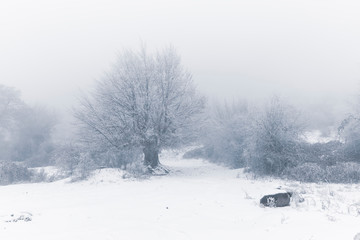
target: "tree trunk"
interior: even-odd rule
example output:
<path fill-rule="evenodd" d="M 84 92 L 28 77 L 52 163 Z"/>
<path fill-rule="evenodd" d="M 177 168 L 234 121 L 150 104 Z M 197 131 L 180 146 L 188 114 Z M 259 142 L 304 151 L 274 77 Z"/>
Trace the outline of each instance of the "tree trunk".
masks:
<path fill-rule="evenodd" d="M 159 165 L 159 151 L 157 138 L 156 136 L 152 136 L 151 138 L 146 141 L 143 149 L 144 157 L 144 162 L 145 166 L 150 167 L 153 169 L 157 168 Z"/>
<path fill-rule="evenodd" d="M 159 150 L 158 141 L 156 136 L 152 136 L 151 138 L 146 141 L 143 149 L 144 157 L 144 164 L 147 168 L 148 169 L 148 173 L 158 175 L 165 175 L 167 174 L 171 171 L 160 164 L 159 159 Z"/>
<path fill-rule="evenodd" d="M 149 166 L 154 169 L 159 166 L 159 152 L 157 148 L 155 147 L 150 146 L 146 146 L 143 150 L 144 156 L 144 162 L 145 166 Z"/>

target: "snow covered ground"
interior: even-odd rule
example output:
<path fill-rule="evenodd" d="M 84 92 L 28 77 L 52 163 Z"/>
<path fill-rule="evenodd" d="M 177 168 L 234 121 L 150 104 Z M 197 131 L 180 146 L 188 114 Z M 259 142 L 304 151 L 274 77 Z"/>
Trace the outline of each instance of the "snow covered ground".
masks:
<path fill-rule="evenodd" d="M 294 240 L 337 239 L 353 239 L 360 231 L 360 185 L 316 184 L 304 184 L 271 179 L 254 179 L 238 170 L 230 170 L 201 160 L 183 159 L 175 152 L 167 152 L 162 155 L 162 163 L 173 171 L 170 175 L 140 180 L 122 179 L 123 172 L 112 169 L 97 170 L 89 180 L 71 183 L 67 179 L 51 183 L 23 184 L 0 187 L 0 239 L 72 240 L 91 239 L 111 240 L 126 239 L 155 239 L 159 240 L 194 239 L 288 239 Z M 306 200 L 302 203 L 292 202 L 290 207 L 280 208 L 264 208 L 259 206 L 259 199 L 264 195 L 286 190 L 296 191 Z"/>

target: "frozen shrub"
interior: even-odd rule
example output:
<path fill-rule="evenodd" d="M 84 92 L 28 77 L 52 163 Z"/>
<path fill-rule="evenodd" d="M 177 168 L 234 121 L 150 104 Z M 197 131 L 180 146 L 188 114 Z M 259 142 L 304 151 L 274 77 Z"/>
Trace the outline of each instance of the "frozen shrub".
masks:
<path fill-rule="evenodd" d="M 345 161 L 342 150 L 343 146 L 343 144 L 339 141 L 329 141 L 331 142 L 323 143 L 307 144 L 303 144 L 303 152 L 302 154 L 304 162 L 311 162 L 316 163 L 323 167 L 335 165 L 338 162 Z"/>
<path fill-rule="evenodd" d="M 76 166 L 72 172 L 72 179 L 73 181 L 86 179 L 90 174 L 93 169 L 94 171 L 97 167 L 96 162 L 95 164 L 94 160 L 89 153 L 80 153 L 78 159 L 76 159 Z"/>
<path fill-rule="evenodd" d="M 118 149 L 99 146 L 91 146 L 80 144 L 66 144 L 61 146 L 60 146 L 55 150 L 51 160 L 55 163 L 56 167 L 57 166 L 64 170 L 68 176 L 72 176 L 74 180 L 79 180 L 84 179 L 89 175 L 91 171 L 100 168 L 120 168 L 125 169 L 134 162 L 136 162 L 140 159 L 141 155 L 139 152 L 131 149 L 120 150 Z"/>
<path fill-rule="evenodd" d="M 131 177 L 138 178 L 149 178 L 148 169 L 141 161 L 135 161 L 135 162 L 128 164 L 125 169 L 127 173 L 124 176 L 124 178 L 133 178 Z"/>
<path fill-rule="evenodd" d="M 21 182 L 26 182 L 31 180 L 32 174 L 27 168 L 8 161 L 0 161 L 0 185 L 4 185 Z"/>
<path fill-rule="evenodd" d="M 91 157 L 93 158 L 94 162 L 97 166 L 115 168 L 126 168 L 128 165 L 141 159 L 142 153 L 137 149 L 132 148 L 124 149 L 118 149 L 114 148 L 104 147 L 105 148 L 95 150 L 94 148 L 91 152 Z"/>
<path fill-rule="evenodd" d="M 55 165 L 59 167 L 63 170 L 69 173 L 69 175 L 73 175 L 72 174 L 76 168 L 76 167 L 79 162 L 80 155 L 80 151 L 78 146 L 73 144 L 65 144 L 63 145 L 59 145 L 53 153 L 51 160 Z"/>
<path fill-rule="evenodd" d="M 301 136 L 303 132 L 302 124 L 299 118 L 299 113 L 292 107 L 282 102 L 276 97 L 274 97 L 265 108 L 265 110 L 258 115 L 252 123 L 252 134 L 248 142 L 246 155 L 247 163 L 252 171 L 260 175 L 269 175 L 282 176 L 285 170 L 297 166 L 302 160 L 302 141 Z"/>
<path fill-rule="evenodd" d="M 304 164 L 288 169 L 287 169 L 286 173 L 285 173 L 288 178 L 304 182 L 321 182 L 325 180 L 326 176 L 326 170 L 315 163 L 304 163 Z"/>
<path fill-rule="evenodd" d="M 31 181 L 34 182 L 49 182 L 50 179 L 49 178 L 47 174 L 45 173 L 44 169 L 36 170 L 38 169 L 31 169 L 32 173 L 32 176 Z"/>
<path fill-rule="evenodd" d="M 52 161 L 66 173 L 64 174 L 70 176 L 76 180 L 85 179 L 89 174 L 93 170 L 97 168 L 97 166 L 94 161 L 90 153 L 84 151 L 80 145 L 74 144 L 66 144 L 57 148 L 52 157 Z"/>
<path fill-rule="evenodd" d="M 359 163 L 351 162 L 343 162 L 339 163 L 335 164 L 337 165 L 330 166 L 326 168 L 328 181 L 336 183 L 359 183 L 360 181 L 360 165 Z"/>
<path fill-rule="evenodd" d="M 340 162 L 330 166 L 322 166 L 317 163 L 305 163 L 293 168 L 286 170 L 286 176 L 290 179 L 306 182 L 321 182 L 344 183 L 360 183 L 360 164 L 352 162 Z"/>
<path fill-rule="evenodd" d="M 358 113 L 354 115 L 349 115 L 348 117 L 343 120 L 338 129 L 338 131 L 344 142 L 344 148 L 343 146 L 344 155 L 345 155 L 347 159 L 349 159 L 353 161 L 359 161 L 360 157 L 360 122 L 359 113 Z"/>

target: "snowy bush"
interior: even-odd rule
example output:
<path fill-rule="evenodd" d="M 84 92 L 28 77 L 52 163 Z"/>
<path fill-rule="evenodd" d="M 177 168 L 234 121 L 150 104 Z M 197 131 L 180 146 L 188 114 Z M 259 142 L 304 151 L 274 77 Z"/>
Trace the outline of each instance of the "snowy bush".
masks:
<path fill-rule="evenodd" d="M 87 177 L 91 170 L 95 170 L 96 166 L 93 160 L 88 153 L 83 151 L 81 145 L 71 144 L 64 144 L 66 145 L 59 146 L 54 152 L 52 159 L 56 166 L 60 167 L 65 173 L 65 175 L 71 176 L 77 179 L 83 179 Z"/>
<path fill-rule="evenodd" d="M 288 169 L 285 173 L 287 178 L 299 181 L 306 182 L 320 182 L 343 183 L 360 183 L 360 164 L 352 162 L 339 162 L 334 165 L 328 166 L 323 166 L 317 163 L 305 163 L 293 168 Z"/>
<path fill-rule="evenodd" d="M 327 175 L 326 170 L 320 166 L 316 163 L 305 163 L 298 166 L 291 168 L 287 169 L 285 173 L 286 176 L 291 179 L 304 182 L 321 182 L 325 180 Z"/>
<path fill-rule="evenodd" d="M 99 168 L 120 168 L 125 169 L 134 162 L 139 161 L 141 154 L 137 151 L 131 149 L 127 149 L 122 151 L 114 148 L 109 148 L 101 146 L 87 145 L 77 143 L 73 144 L 65 144 L 59 147 L 55 150 L 51 160 L 55 163 L 56 167 L 57 166 L 64 170 L 68 175 L 76 179 L 83 179 L 87 177 L 92 170 Z"/>
<path fill-rule="evenodd" d="M 305 182 L 323 182 L 346 183 L 360 182 L 360 173 L 359 164 L 351 162 L 357 155 L 357 135 L 348 129 L 357 129 L 357 120 L 352 119 L 351 128 L 347 128 L 346 137 L 348 143 L 339 141 L 332 141 L 325 143 L 319 143 L 311 144 L 304 141 L 304 124 L 298 111 L 293 107 L 283 102 L 275 96 L 261 111 L 249 111 L 249 106 L 245 103 L 239 103 L 231 105 L 217 105 L 208 112 L 207 121 L 203 130 L 202 147 L 190 151 L 185 154 L 183 158 L 206 158 L 214 162 L 237 168 L 244 167 L 259 176 L 269 175 L 297 180 Z"/>
<path fill-rule="evenodd" d="M 59 145 L 55 150 L 52 155 L 51 160 L 55 165 L 66 171 L 71 175 L 72 173 L 75 169 L 79 161 L 80 155 L 79 147 L 73 144 L 66 144 L 62 145 Z"/>
<path fill-rule="evenodd" d="M 303 151 L 302 155 L 303 157 L 304 162 L 311 162 L 316 163 L 324 167 L 328 166 L 332 166 L 338 162 L 342 162 L 346 160 L 343 155 L 343 144 L 339 141 L 329 141 L 331 142 L 323 143 L 307 144 L 307 143 L 302 145 Z"/>
<path fill-rule="evenodd" d="M 53 179 L 53 177 L 49 178 L 49 177 L 43 168 L 39 169 L 30 169 L 32 173 L 32 176 L 31 181 L 34 182 L 51 182 Z"/>
<path fill-rule="evenodd" d="M 135 162 L 128 164 L 125 169 L 127 173 L 122 177 L 126 178 L 148 178 L 149 176 L 148 172 L 148 168 L 144 165 L 142 161 L 135 161 Z"/>
<path fill-rule="evenodd" d="M 360 118 L 359 105 L 357 106 L 359 107 L 355 109 L 355 113 L 350 115 L 342 121 L 338 129 L 339 134 L 341 137 L 344 143 L 343 150 L 343 154 L 345 158 L 349 161 L 360 162 Z M 357 103 L 359 104 L 360 102 Z"/>
<path fill-rule="evenodd" d="M 276 97 L 274 97 L 265 108 L 253 121 L 251 138 L 249 139 L 246 153 L 247 163 L 251 170 L 261 175 L 274 175 L 281 176 L 286 169 L 297 166 L 302 160 L 302 154 L 301 145 L 303 141 L 300 136 L 303 134 L 303 128 L 301 123 L 299 120 L 299 113 L 292 107 L 282 102 Z"/>
<path fill-rule="evenodd" d="M 0 185 L 4 185 L 21 182 L 26 182 L 31 180 L 32 174 L 27 168 L 11 162 L 5 161 L 0 161 Z"/>
<path fill-rule="evenodd" d="M 186 154 L 185 157 L 201 156 L 211 160 L 234 168 L 247 167 L 252 171 L 260 175 L 271 175 L 282 176 L 285 170 L 296 166 L 305 161 L 304 148 L 303 150 L 304 141 L 301 137 L 303 133 L 303 125 L 300 119 L 299 113 L 291 106 L 284 103 L 278 98 L 274 97 L 262 111 L 256 111 L 255 107 L 250 108 L 248 104 L 244 102 L 240 102 L 229 105 L 226 104 L 213 107 L 209 112 L 205 126 L 202 140 L 203 148 L 195 150 Z"/>
<path fill-rule="evenodd" d="M 129 165 L 140 160 L 142 156 L 142 152 L 138 149 L 126 148 L 128 149 L 119 149 L 108 147 L 103 147 L 105 148 L 95 150 L 91 152 L 91 155 L 97 165 L 102 167 L 119 168 L 125 169 Z"/>
<path fill-rule="evenodd" d="M 359 183 L 360 181 L 360 165 L 359 163 L 351 162 L 340 162 L 335 165 L 327 167 L 326 169 L 327 173 L 327 179 L 329 182 L 340 183 Z"/>

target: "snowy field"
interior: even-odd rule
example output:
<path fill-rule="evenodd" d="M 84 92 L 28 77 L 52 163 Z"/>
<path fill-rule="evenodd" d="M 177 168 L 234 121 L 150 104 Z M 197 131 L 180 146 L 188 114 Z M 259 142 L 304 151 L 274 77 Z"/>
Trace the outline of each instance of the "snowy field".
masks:
<path fill-rule="evenodd" d="M 180 239 L 289 239 L 293 240 L 338 239 L 358 239 L 354 236 L 360 233 L 360 185 L 314 184 L 303 184 L 296 182 L 287 182 L 279 180 L 260 180 L 251 178 L 240 170 L 232 170 L 211 164 L 205 161 L 192 159 L 182 159 L 180 154 L 169 152 L 162 154 L 161 162 L 173 171 L 169 176 L 159 176 L 141 180 L 123 179 L 121 171 L 112 169 L 97 170 L 89 180 L 74 183 L 64 180 L 51 183 L 23 184 L 0 187 L 0 239 L 73 240 L 89 239 L 99 240 L 142 239 L 173 240 Z M 283 191 L 288 190 L 297 192 L 306 200 L 302 203 L 292 202 L 290 207 L 280 208 L 264 208 L 259 206 L 259 199 L 264 195 Z"/>

